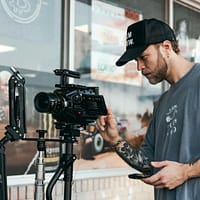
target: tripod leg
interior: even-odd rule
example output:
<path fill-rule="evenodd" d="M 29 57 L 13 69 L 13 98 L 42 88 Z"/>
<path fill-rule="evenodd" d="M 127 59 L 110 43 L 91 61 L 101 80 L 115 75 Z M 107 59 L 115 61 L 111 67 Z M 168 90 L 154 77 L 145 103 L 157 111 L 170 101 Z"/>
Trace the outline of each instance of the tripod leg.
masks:
<path fill-rule="evenodd" d="M 44 187 L 45 173 L 44 166 L 45 168 L 44 163 L 44 151 L 39 151 L 38 153 L 38 157 L 36 161 L 37 171 L 36 170 L 35 183 L 35 190 L 34 197 L 35 195 L 35 200 L 42 200 L 46 199 L 43 197 L 45 196 L 44 193 Z"/>
<path fill-rule="evenodd" d="M 64 200 L 71 200 L 71 190 L 72 184 L 73 168 L 73 162 L 74 162 L 76 158 L 75 155 L 71 155 L 68 161 L 67 161 L 64 173 L 64 181 L 65 185 L 64 190 Z"/>
<path fill-rule="evenodd" d="M 7 178 L 5 166 L 5 150 L 4 146 L 0 146 L 0 199 L 3 200 L 7 200 Z"/>
<path fill-rule="evenodd" d="M 63 166 L 59 165 L 61 166 L 58 166 L 58 167 L 50 181 L 47 187 L 46 194 L 46 199 L 48 200 L 52 200 L 52 192 L 53 188 L 60 176 L 63 172 L 64 171 Z"/>
<path fill-rule="evenodd" d="M 60 164 L 54 174 L 49 183 L 47 187 L 46 194 L 46 199 L 48 200 L 52 200 L 52 191 L 54 186 L 61 175 L 64 171 L 64 183 L 65 183 L 64 198 L 66 200 L 70 200 L 71 198 L 71 191 L 72 173 L 72 165 L 75 159 L 76 159 L 74 155 L 70 156 L 69 160 L 68 158 L 67 158 L 63 155 L 60 161 Z"/>

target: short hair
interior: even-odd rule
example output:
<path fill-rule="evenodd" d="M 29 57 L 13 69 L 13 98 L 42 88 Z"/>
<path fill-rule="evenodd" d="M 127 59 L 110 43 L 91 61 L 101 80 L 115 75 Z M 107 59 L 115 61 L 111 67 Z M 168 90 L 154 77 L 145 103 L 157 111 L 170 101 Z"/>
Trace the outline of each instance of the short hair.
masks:
<path fill-rule="evenodd" d="M 172 47 L 175 53 L 179 54 L 180 52 L 180 50 L 177 39 L 176 41 L 171 41 Z"/>
<path fill-rule="evenodd" d="M 178 46 L 178 41 L 176 40 L 174 41 L 170 41 L 172 46 L 173 51 L 177 54 L 181 53 L 180 52 L 179 45 Z M 162 43 L 157 43 L 156 46 L 158 47 L 163 43 L 161 42 Z"/>

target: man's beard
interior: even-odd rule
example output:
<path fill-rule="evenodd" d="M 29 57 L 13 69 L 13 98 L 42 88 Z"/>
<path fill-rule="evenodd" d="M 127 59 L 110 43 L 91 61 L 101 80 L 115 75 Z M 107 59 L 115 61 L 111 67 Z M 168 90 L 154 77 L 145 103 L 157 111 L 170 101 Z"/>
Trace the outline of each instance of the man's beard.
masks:
<path fill-rule="evenodd" d="M 151 84 L 155 84 L 159 83 L 167 78 L 166 77 L 166 76 L 168 68 L 167 64 L 165 60 L 159 50 L 158 53 L 157 62 L 156 66 L 157 65 L 153 72 L 151 73 L 151 77 L 148 79 Z"/>

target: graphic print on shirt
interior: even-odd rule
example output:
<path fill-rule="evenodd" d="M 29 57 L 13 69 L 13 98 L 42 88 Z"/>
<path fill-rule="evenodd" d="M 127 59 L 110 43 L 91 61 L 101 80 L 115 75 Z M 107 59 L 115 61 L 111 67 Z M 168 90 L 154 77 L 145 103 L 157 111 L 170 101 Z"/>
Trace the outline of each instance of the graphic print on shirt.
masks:
<path fill-rule="evenodd" d="M 167 133 L 167 137 L 168 136 L 175 134 L 177 130 L 176 126 L 177 122 L 177 118 L 176 118 L 178 111 L 178 105 L 173 105 L 173 107 L 172 105 L 170 109 L 169 107 L 169 111 L 166 114 L 167 131 L 166 135 Z"/>

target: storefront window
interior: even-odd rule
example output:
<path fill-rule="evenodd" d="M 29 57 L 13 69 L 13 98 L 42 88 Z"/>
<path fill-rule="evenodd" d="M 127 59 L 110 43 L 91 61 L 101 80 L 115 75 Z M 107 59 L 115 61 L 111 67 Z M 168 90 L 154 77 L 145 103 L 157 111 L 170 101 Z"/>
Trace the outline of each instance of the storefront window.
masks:
<path fill-rule="evenodd" d="M 48 72 L 59 66 L 60 60 L 59 61 L 60 49 L 59 41 L 60 39 L 60 1 L 50 2 L 45 0 L 41 1 L 10 1 L 2 0 L 0 4 L 0 22 L 2 27 L 0 31 L 0 55 L 1 65 L 12 66 L 33 70 L 44 71 Z"/>
<path fill-rule="evenodd" d="M 199 21 L 200 17 L 200 13 L 193 10 L 177 3 L 174 3 L 174 27 L 176 31 L 177 38 L 179 42 L 181 53 L 184 57 L 190 60 L 195 62 L 199 62 L 200 60 L 200 25 L 198 21 Z"/>
<path fill-rule="evenodd" d="M 111 108 L 117 118 L 119 126 L 119 130 L 122 136 L 131 142 L 136 142 L 135 137 L 141 136 L 138 142 L 142 140 L 152 114 L 153 105 L 162 92 L 161 84 L 154 86 L 150 85 L 146 79 L 136 70 L 136 63 L 133 61 L 122 67 L 116 67 L 115 62 L 125 50 L 125 39 L 127 26 L 144 18 L 148 18 L 152 17 L 164 19 L 164 1 L 153 0 L 148 4 L 149 6 L 144 7 L 144 2 L 140 1 L 136 2 L 130 1 L 101 1 L 99 0 L 85 1 L 76 0 L 75 3 L 75 23 L 74 32 L 75 36 L 74 45 L 74 69 L 81 73 L 81 79 L 74 82 L 88 86 L 98 86 L 100 93 L 104 95 L 107 106 Z M 81 137 L 81 159 L 77 161 L 78 169 L 87 169 L 98 168 L 113 167 L 126 166 L 122 161 L 113 161 L 113 153 L 108 144 L 107 144 L 96 131 L 93 135 L 87 130 Z M 106 159 L 107 155 L 110 161 L 107 165 L 104 161 L 98 162 L 100 158 Z M 92 159 L 94 161 L 91 163 L 87 161 Z M 97 161 L 100 165 L 96 166 Z M 152 11 L 156 9 L 156 13 Z"/>
<path fill-rule="evenodd" d="M 46 129 L 48 132 L 47 138 L 56 134 L 52 128 L 53 124 L 52 119 L 48 116 L 39 114 L 35 110 L 33 101 L 36 94 L 41 91 L 53 91 L 55 83 L 59 81 L 54 77 L 53 70 L 60 67 L 60 43 L 61 1 L 49 1 L 45 0 L 37 1 L 12 1 L 0 0 L 0 22 L 1 26 L 0 33 L 0 88 L 1 92 L 0 96 L 0 139 L 5 136 L 5 128 L 9 123 L 8 81 L 12 73 L 10 69 L 11 66 L 16 68 L 25 79 L 26 100 L 26 115 L 27 137 L 39 137 L 35 130 L 40 129 Z M 34 161 L 37 150 L 37 146 L 36 142 L 24 141 L 19 141 L 6 143 L 6 167 L 8 175 L 14 175 L 19 174 L 32 173 L 34 169 Z M 51 156 L 58 154 L 58 150 L 47 144 L 47 154 Z"/>

